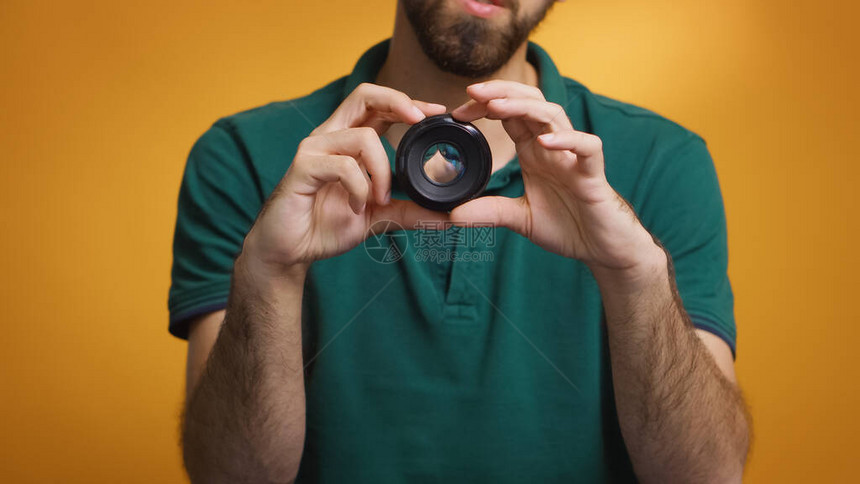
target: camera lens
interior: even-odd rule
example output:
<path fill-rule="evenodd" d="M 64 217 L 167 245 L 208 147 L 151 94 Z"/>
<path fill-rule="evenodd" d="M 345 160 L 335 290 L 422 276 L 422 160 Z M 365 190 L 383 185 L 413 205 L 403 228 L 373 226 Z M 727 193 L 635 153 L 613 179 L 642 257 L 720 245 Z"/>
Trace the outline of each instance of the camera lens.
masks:
<path fill-rule="evenodd" d="M 492 161 L 489 146 L 483 134 L 472 124 L 455 120 L 448 114 L 429 117 L 414 125 L 406 132 L 397 149 L 395 172 L 400 187 L 417 203 L 432 210 L 447 211 L 481 194 L 489 181 L 492 168 Z"/>

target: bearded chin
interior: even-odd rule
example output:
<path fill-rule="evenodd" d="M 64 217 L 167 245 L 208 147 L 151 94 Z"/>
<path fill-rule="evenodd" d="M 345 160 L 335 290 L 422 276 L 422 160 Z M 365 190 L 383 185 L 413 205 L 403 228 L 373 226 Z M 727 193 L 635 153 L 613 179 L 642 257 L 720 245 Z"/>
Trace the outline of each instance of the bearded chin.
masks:
<path fill-rule="evenodd" d="M 502 33 L 490 29 L 486 24 L 476 20 L 468 19 L 455 25 L 449 29 L 448 38 L 442 42 L 435 42 L 422 48 L 441 70 L 461 76 L 472 78 L 484 77 L 500 69 L 510 58 L 527 35 L 520 38 L 511 36 L 510 32 Z M 442 46 L 444 49 L 436 49 L 432 57 L 427 50 L 433 50 L 433 46 Z"/>
<path fill-rule="evenodd" d="M 467 78 L 483 78 L 499 70 L 511 57 L 520 45 L 527 39 L 530 32 L 544 17 L 550 5 L 548 5 L 534 18 L 521 19 L 516 16 L 518 5 L 514 1 L 511 10 L 513 19 L 502 27 L 493 27 L 489 22 L 475 18 L 451 18 L 456 15 L 448 13 L 442 4 L 443 0 L 428 1 L 420 0 L 402 0 L 406 15 L 415 33 L 422 51 L 440 70 Z"/>

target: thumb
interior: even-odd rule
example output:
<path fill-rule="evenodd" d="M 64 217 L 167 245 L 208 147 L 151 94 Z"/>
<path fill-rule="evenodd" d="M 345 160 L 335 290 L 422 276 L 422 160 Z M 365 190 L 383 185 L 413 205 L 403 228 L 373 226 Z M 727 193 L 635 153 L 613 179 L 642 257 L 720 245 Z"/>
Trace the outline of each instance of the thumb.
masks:
<path fill-rule="evenodd" d="M 489 224 L 508 228 L 528 238 L 531 231 L 530 213 L 524 197 L 513 198 L 498 196 L 487 196 L 475 199 L 457 207 L 451 211 L 451 221 L 456 225 L 463 225 L 478 223 Z"/>

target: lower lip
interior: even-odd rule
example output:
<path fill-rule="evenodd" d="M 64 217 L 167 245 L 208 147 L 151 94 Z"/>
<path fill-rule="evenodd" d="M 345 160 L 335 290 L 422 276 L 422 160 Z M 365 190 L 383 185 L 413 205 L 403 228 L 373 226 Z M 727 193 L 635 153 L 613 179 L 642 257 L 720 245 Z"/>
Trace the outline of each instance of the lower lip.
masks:
<path fill-rule="evenodd" d="M 489 18 L 501 12 L 504 8 L 498 5 L 481 3 L 474 0 L 460 0 L 460 1 L 467 13 L 480 18 Z"/>

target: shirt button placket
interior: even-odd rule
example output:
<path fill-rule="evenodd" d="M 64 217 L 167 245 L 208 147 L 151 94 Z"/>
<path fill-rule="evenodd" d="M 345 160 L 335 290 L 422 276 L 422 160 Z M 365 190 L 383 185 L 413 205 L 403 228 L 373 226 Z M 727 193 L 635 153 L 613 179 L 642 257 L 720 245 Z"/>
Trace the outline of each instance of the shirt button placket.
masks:
<path fill-rule="evenodd" d="M 447 295 L 444 315 L 445 323 L 457 325 L 475 323 L 477 319 L 477 310 L 476 306 L 483 298 L 475 287 L 482 287 L 482 262 L 477 262 L 470 259 L 463 260 L 464 254 L 472 255 L 481 249 L 472 243 L 472 228 L 461 228 L 459 237 L 453 247 L 453 253 L 454 259 L 451 266 L 451 276 Z"/>

